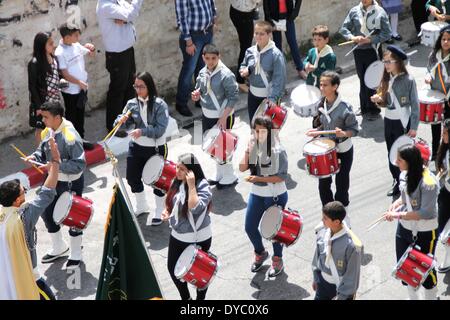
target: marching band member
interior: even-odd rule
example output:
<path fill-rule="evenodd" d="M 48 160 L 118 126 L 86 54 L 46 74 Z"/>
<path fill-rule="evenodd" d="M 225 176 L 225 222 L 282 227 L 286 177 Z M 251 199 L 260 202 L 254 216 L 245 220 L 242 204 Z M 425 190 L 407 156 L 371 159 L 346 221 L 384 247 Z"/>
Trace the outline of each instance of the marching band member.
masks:
<path fill-rule="evenodd" d="M 354 151 L 351 137 L 356 136 L 359 131 L 358 123 L 350 105 L 346 102 L 342 101 L 342 97 L 338 92 L 340 81 L 339 75 L 333 71 L 325 71 L 320 78 L 320 88 L 323 98 L 319 103 L 319 115 L 315 117 L 316 123 L 316 128 L 307 131 L 305 135 L 313 137 L 320 136 L 316 131 L 327 130 L 336 130 L 336 135 L 328 135 L 329 138 L 335 140 L 337 144 L 338 159 L 340 159 L 340 170 L 336 175 L 335 181 L 336 185 L 336 192 L 334 196 L 331 189 L 332 177 L 324 178 L 319 179 L 319 186 L 320 198 L 323 206 L 335 200 L 340 201 L 346 208 L 349 204 L 350 172 L 353 160 L 353 155 Z M 346 222 L 349 219 L 347 209 Z"/>
<path fill-rule="evenodd" d="M 450 119 L 444 120 L 444 127 L 441 144 L 439 148 L 436 160 L 436 167 L 438 172 L 442 172 L 444 177 L 444 185 L 441 187 L 438 198 L 438 230 L 440 235 L 446 228 L 450 228 L 450 154 L 449 141 Z M 450 246 L 445 246 L 445 258 L 437 270 L 442 273 L 448 272 L 450 269 Z"/>
<path fill-rule="evenodd" d="M 60 226 L 56 224 L 53 218 L 53 214 L 56 203 L 61 194 L 67 191 L 76 193 L 77 196 L 82 196 L 84 185 L 84 172 L 86 165 L 85 154 L 83 148 L 82 139 L 70 121 L 64 119 L 64 109 L 60 102 L 47 102 L 42 105 L 41 110 L 42 117 L 46 127 L 41 134 L 41 143 L 38 149 L 28 158 L 43 163 L 53 160 L 49 145 L 49 139 L 54 136 L 61 158 L 61 163 L 59 168 L 58 183 L 56 187 L 57 195 L 51 204 L 46 208 L 45 212 L 42 216 L 52 241 L 52 249 L 41 260 L 42 263 L 50 263 L 60 258 L 66 254 L 69 249 L 63 239 Z M 82 231 L 74 228 L 69 228 L 70 242 L 70 255 L 65 267 L 71 269 L 79 267 L 82 257 Z"/>
<path fill-rule="evenodd" d="M 397 260 L 398 262 L 410 245 L 418 245 L 422 253 L 434 255 L 436 246 L 436 235 L 438 226 L 437 213 L 438 183 L 435 176 L 431 173 L 429 169 L 423 166 L 423 161 L 420 151 L 413 145 L 406 145 L 399 148 L 397 158 L 397 164 L 401 171 L 400 182 L 401 197 L 394 202 L 383 216 L 388 221 L 392 221 L 397 218 L 399 221 L 396 234 L 396 249 Z M 422 285 L 425 289 L 424 296 L 426 300 L 435 300 L 437 293 L 437 280 L 435 268 L 433 269 L 428 276 Z M 414 290 L 411 286 L 408 286 L 408 293 L 411 300 L 415 300 L 419 299 L 418 291 Z"/>
<path fill-rule="evenodd" d="M 446 22 L 450 20 L 450 2 L 445 0 L 428 0 L 425 6 L 426 9 L 436 20 Z"/>
<path fill-rule="evenodd" d="M 200 101 L 202 109 L 202 128 L 203 134 L 208 130 L 217 125 L 219 129 L 228 130 L 232 129 L 235 121 L 234 111 L 234 107 L 238 101 L 238 86 L 234 75 L 223 63 L 220 59 L 220 53 L 216 46 L 209 44 L 204 47 L 202 57 L 205 63 L 205 67 L 201 69 L 197 78 L 195 89 L 192 93 L 192 100 L 195 102 Z M 216 171 L 213 179 L 208 180 L 209 184 L 216 185 L 219 189 L 232 186 L 238 181 L 238 177 L 234 172 L 232 162 L 221 165 L 216 162 Z"/>
<path fill-rule="evenodd" d="M 360 81 L 360 103 L 361 115 L 371 121 L 376 120 L 379 116 L 380 111 L 370 99 L 371 96 L 375 94 L 375 91 L 367 87 L 364 82 L 364 76 L 366 71 L 370 64 L 377 60 L 379 55 L 380 44 L 391 38 L 391 30 L 388 17 L 383 8 L 379 6 L 375 0 L 361 0 L 360 4 L 352 8 L 345 19 L 340 32 L 347 40 L 352 40 L 358 47 L 353 51 L 358 77 Z"/>
<path fill-rule="evenodd" d="M 134 125 L 134 129 L 128 134 L 132 139 L 129 145 L 127 160 L 126 178 L 132 192 L 135 196 L 136 202 L 135 212 L 136 216 L 149 211 L 148 203 L 145 195 L 144 186 L 142 180 L 142 171 L 147 161 L 154 155 L 159 154 L 166 160 L 168 153 L 168 147 L 166 141 L 166 131 L 169 120 L 169 116 L 168 107 L 165 101 L 157 96 L 158 95 L 154 81 L 150 73 L 146 72 L 137 73 L 133 86 L 136 92 L 136 97 L 128 101 L 122 112 L 114 122 L 114 127 L 118 122 L 122 123 L 122 127 L 129 128 Z M 161 215 L 164 209 L 164 193 L 158 189 L 154 188 L 153 192 L 155 196 L 155 212 L 151 224 L 154 226 L 162 224 Z M 130 117 L 126 114 L 131 111 Z"/>
<path fill-rule="evenodd" d="M 194 244 L 200 246 L 203 251 L 208 252 L 212 241 L 211 220 L 209 214 L 211 206 L 212 195 L 209 184 L 205 178 L 202 168 L 195 156 L 190 152 L 179 157 L 176 170 L 176 178 L 172 184 L 167 196 L 165 204 L 166 206 L 162 216 L 164 220 L 170 219 L 171 233 L 169 243 L 167 267 L 171 277 L 178 290 L 182 300 L 191 300 L 187 283 L 181 281 L 175 277 L 175 267 L 179 257 L 189 245 Z M 206 295 L 206 289 L 202 290 L 197 290 L 197 300 L 204 300 Z"/>
<path fill-rule="evenodd" d="M 0 300 L 38 300 L 55 300 L 54 294 L 40 275 L 37 265 L 36 248 L 36 225 L 40 216 L 44 213 L 45 209 L 53 200 L 56 194 L 55 189 L 57 185 L 60 162 L 60 156 L 53 138 L 48 138 L 52 160 L 46 167 L 49 173 L 36 199 L 28 203 L 25 202 L 26 189 L 22 186 L 19 180 L 6 181 L 0 185 L 0 203 L 3 207 L 0 211 Z"/>
<path fill-rule="evenodd" d="M 243 159 L 240 164 L 239 168 L 242 173 L 250 169 L 250 175 L 245 179 L 252 184 L 247 207 L 245 222 L 245 230 L 254 248 L 255 256 L 255 260 L 251 267 L 251 272 L 258 272 L 262 266 L 264 261 L 268 258 L 268 253 L 265 249 L 262 241 L 262 237 L 258 229 L 259 224 L 265 211 L 272 206 L 278 205 L 284 208 L 288 199 L 288 195 L 285 181 L 287 177 L 288 163 L 287 154 L 285 150 L 278 141 L 276 133 L 272 128 L 272 122 L 270 118 L 257 116 L 254 122 L 252 135 Z M 282 245 L 278 242 L 272 243 L 274 253 L 272 259 L 272 266 L 269 272 L 269 277 L 274 277 L 281 273 L 284 267 L 282 257 Z"/>
<path fill-rule="evenodd" d="M 248 102 L 249 122 L 251 123 L 254 115 L 257 109 L 264 99 L 268 99 L 269 105 L 276 105 L 277 101 L 283 96 L 286 82 L 286 69 L 284 56 L 282 52 L 276 47 L 274 42 L 270 38 L 273 29 L 271 24 L 266 21 L 259 21 L 255 23 L 255 28 L 254 36 L 256 41 L 255 45 L 247 49 L 244 59 L 239 70 L 242 77 L 248 77 L 250 87 L 248 95 Z"/>
<path fill-rule="evenodd" d="M 344 220 L 346 214 L 345 207 L 338 201 L 334 201 L 326 204 L 322 210 L 322 222 L 316 229 L 317 242 L 312 264 L 313 274 L 314 278 L 313 283 L 313 290 L 316 291 L 315 300 L 354 300 L 359 284 L 363 247 L 361 242 L 358 238 L 347 226 Z"/>
<path fill-rule="evenodd" d="M 389 45 L 383 56 L 383 61 L 385 68 L 382 80 L 377 94 L 371 97 L 372 102 L 379 106 L 386 107 L 384 119 L 384 133 L 388 154 L 388 163 L 391 174 L 394 180 L 392 186 L 394 187 L 388 192 L 387 196 L 392 196 L 395 198 L 400 195 L 399 184 L 400 169 L 389 162 L 389 153 L 394 142 L 401 136 L 405 134 L 413 138 L 416 137 L 419 121 L 419 108 L 416 83 L 412 76 L 408 74 L 404 61 L 407 60 L 407 54 L 397 46 Z"/>
<path fill-rule="evenodd" d="M 449 76 L 450 72 L 450 26 L 442 28 L 433 50 L 429 55 L 427 68 L 428 72 L 425 78 L 425 83 L 430 84 L 431 89 L 444 93 L 446 95 L 444 113 L 443 117 L 446 119 L 450 117 L 450 109 L 448 101 L 450 94 L 450 80 Z M 431 124 L 432 136 L 432 160 L 435 160 L 441 137 L 441 124 Z"/>

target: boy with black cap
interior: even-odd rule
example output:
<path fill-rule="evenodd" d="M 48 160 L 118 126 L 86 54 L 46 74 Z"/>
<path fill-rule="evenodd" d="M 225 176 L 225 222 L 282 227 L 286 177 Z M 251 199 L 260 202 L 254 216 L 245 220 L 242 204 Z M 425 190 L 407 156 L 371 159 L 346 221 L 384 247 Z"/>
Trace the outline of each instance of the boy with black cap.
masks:
<path fill-rule="evenodd" d="M 363 247 L 361 242 L 355 234 L 349 229 L 344 221 L 346 214 L 344 206 L 338 201 L 334 201 L 326 204 L 323 208 L 322 223 L 316 227 L 317 244 L 312 264 L 313 274 L 314 278 L 313 283 L 313 289 L 316 291 L 315 300 L 353 300 L 359 285 L 361 262 Z"/>
<path fill-rule="evenodd" d="M 394 45 L 390 45 L 384 53 L 383 58 L 383 62 L 385 66 L 384 74 L 377 93 L 371 97 L 372 102 L 382 107 L 386 107 L 384 122 L 384 130 L 385 138 L 388 154 L 388 160 L 390 171 L 394 180 L 390 191 L 386 195 L 396 197 L 400 196 L 399 183 L 400 171 L 398 167 L 392 164 L 389 160 L 389 153 L 394 142 L 401 136 L 405 134 L 413 138 L 416 137 L 419 121 L 419 107 L 416 83 L 412 76 L 408 74 L 405 64 L 407 57 L 406 53 L 400 48 Z"/>

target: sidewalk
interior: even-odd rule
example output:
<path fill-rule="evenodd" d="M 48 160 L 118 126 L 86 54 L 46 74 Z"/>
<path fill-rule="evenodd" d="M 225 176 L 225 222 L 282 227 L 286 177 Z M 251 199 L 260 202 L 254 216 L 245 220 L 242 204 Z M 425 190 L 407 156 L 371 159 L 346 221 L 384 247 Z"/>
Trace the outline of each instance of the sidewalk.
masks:
<path fill-rule="evenodd" d="M 14 144 L 26 154 L 30 154 L 35 150 L 34 141 L 34 132 L 31 133 L 3 140 L 0 149 L 0 183 L 6 180 L 17 178 L 21 179 L 25 186 L 34 186 L 40 184 L 43 180 L 43 176 L 23 162 L 9 144 Z M 90 141 L 101 141 L 108 133 L 104 127 L 105 117 L 105 110 L 102 108 L 93 110 L 86 115 L 86 139 Z M 346 53 L 351 50 L 352 46 L 344 46 L 340 47 L 335 45 L 333 49 L 337 57 L 337 67 L 341 69 L 344 76 L 355 72 L 355 67 L 352 53 L 345 58 Z M 177 122 L 179 128 L 184 128 L 192 126 L 195 121 L 201 121 L 202 112 L 192 104 L 190 108 L 193 113 L 193 117 L 185 117 L 181 115 L 175 110 L 173 101 L 168 100 L 170 114 Z M 287 93 L 283 100 L 289 108 L 290 92 L 301 83 L 304 83 L 298 77 L 292 61 L 287 61 L 287 69 L 288 79 L 286 89 Z M 415 36 L 415 32 L 411 18 L 399 22 L 399 31 L 405 40 L 394 43 L 406 50 L 408 47 L 407 41 Z M 119 156 L 127 152 L 128 148 L 129 138 L 121 138 L 113 137 L 109 146 L 115 155 Z M 88 165 L 94 165 L 102 162 L 106 159 L 104 151 L 102 146 L 98 145 L 95 150 L 86 153 Z M 235 108 L 236 112 L 247 108 L 247 95 L 240 92 L 238 102 Z M 170 139 L 178 139 L 179 135 L 175 134 Z"/>

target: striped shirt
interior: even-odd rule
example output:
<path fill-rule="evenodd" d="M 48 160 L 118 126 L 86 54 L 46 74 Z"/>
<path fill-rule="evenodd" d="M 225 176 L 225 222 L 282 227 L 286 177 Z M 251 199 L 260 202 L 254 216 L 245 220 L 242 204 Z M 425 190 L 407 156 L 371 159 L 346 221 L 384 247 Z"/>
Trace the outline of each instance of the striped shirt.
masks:
<path fill-rule="evenodd" d="M 190 33 L 194 31 L 202 31 L 213 25 L 214 19 L 216 15 L 216 10 L 214 0 L 175 0 L 177 24 L 181 32 L 183 39 L 186 40 L 190 39 L 191 37 Z"/>

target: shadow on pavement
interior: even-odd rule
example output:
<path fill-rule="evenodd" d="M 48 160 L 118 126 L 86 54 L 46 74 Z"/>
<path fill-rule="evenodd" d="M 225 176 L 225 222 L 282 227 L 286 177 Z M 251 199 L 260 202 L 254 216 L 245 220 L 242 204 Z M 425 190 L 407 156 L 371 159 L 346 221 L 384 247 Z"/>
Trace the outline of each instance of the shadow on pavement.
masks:
<path fill-rule="evenodd" d="M 79 269 L 71 270 L 64 270 L 63 267 L 67 259 L 60 259 L 52 264 L 45 272 L 46 280 L 49 286 L 51 286 L 58 300 L 73 300 L 77 298 L 83 298 L 94 295 L 97 291 L 98 279 L 90 273 L 86 271 L 86 265 L 82 262 Z"/>
<path fill-rule="evenodd" d="M 364 253 L 362 257 L 362 261 L 361 262 L 362 266 L 365 266 L 369 264 L 373 259 L 373 258 L 372 254 Z"/>
<path fill-rule="evenodd" d="M 381 117 L 374 121 L 369 121 L 365 119 L 358 119 L 360 124 L 360 128 L 361 128 L 358 134 L 358 137 L 366 139 L 373 139 L 375 142 L 380 143 L 385 142 L 384 133 L 384 121 L 382 117 Z"/>
<path fill-rule="evenodd" d="M 212 213 L 220 215 L 227 216 L 236 211 L 243 209 L 247 207 L 247 203 L 243 200 L 242 194 L 236 191 L 235 187 L 231 187 L 224 189 L 220 190 L 214 187 L 215 188 L 211 188 L 212 192 L 212 210 L 211 208 Z"/>
<path fill-rule="evenodd" d="M 169 222 L 164 222 L 158 226 L 152 226 L 151 221 L 153 217 L 153 213 L 148 214 L 143 214 L 138 217 L 138 221 L 145 241 L 150 244 L 146 248 L 157 251 L 161 250 L 167 247 L 169 242 L 170 233 Z"/>

